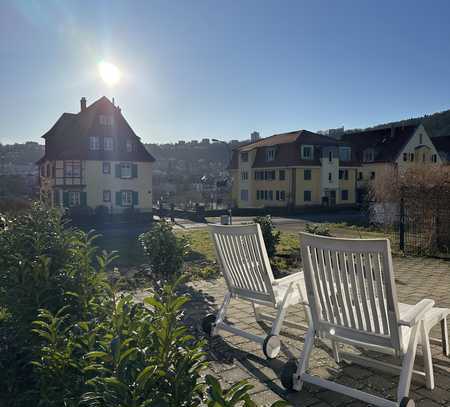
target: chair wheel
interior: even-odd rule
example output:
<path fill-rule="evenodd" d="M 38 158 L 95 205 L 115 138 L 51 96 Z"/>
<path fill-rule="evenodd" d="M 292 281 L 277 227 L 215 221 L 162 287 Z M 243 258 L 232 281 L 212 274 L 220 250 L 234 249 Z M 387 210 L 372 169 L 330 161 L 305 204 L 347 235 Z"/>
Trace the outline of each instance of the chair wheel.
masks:
<path fill-rule="evenodd" d="M 401 401 L 400 402 L 399 407 L 415 407 L 415 403 L 414 400 L 408 397 L 403 397 Z"/>
<path fill-rule="evenodd" d="M 205 334 L 206 334 L 209 336 L 211 336 L 213 328 L 213 324 L 214 325 L 216 320 L 216 316 L 213 314 L 209 314 L 211 315 L 207 315 L 202 321 L 202 328 Z"/>
<path fill-rule="evenodd" d="M 279 337 L 276 335 L 268 335 L 265 339 L 263 345 L 263 351 L 267 359 L 272 359 L 276 358 L 281 349 L 281 345 Z"/>
<path fill-rule="evenodd" d="M 296 373 L 297 369 L 297 364 L 295 360 L 289 360 L 283 367 L 280 378 L 283 386 L 286 390 L 293 390 L 293 386 L 294 382 L 293 375 Z"/>

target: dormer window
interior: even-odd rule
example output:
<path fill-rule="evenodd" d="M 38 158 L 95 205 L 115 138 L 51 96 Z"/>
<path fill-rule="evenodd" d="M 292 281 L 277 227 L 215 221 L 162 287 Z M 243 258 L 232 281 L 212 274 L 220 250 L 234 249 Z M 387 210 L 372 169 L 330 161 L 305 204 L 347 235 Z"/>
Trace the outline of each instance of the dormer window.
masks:
<path fill-rule="evenodd" d="M 271 148 L 266 150 L 266 161 L 273 161 L 275 158 L 275 149 L 273 148 Z"/>
<path fill-rule="evenodd" d="M 313 158 L 313 146 L 311 145 L 302 145 L 301 150 L 301 158 L 305 160 L 312 160 Z"/>
<path fill-rule="evenodd" d="M 241 161 L 244 162 L 248 162 L 248 152 L 245 152 L 241 153 Z"/>
<path fill-rule="evenodd" d="M 375 154 L 373 149 L 365 149 L 363 153 L 363 161 L 366 162 L 373 162 L 374 160 L 374 156 Z"/>
<path fill-rule="evenodd" d="M 99 121 L 101 125 L 110 126 L 112 126 L 114 122 L 113 117 L 112 115 L 100 115 L 99 117 Z"/>
<path fill-rule="evenodd" d="M 104 150 L 107 151 L 113 151 L 113 138 L 111 137 L 104 137 Z"/>
<path fill-rule="evenodd" d="M 351 159 L 351 148 L 346 146 L 342 147 L 339 147 L 339 159 L 342 161 L 350 161 Z"/>
<path fill-rule="evenodd" d="M 100 148 L 100 141 L 98 136 L 92 136 L 88 139 L 90 139 L 90 150 L 99 150 Z"/>

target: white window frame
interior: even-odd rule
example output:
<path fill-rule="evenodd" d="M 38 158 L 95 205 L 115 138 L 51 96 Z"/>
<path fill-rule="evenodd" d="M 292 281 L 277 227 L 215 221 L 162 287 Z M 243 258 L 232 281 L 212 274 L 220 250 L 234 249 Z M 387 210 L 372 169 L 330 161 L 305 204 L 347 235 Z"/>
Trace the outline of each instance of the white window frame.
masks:
<path fill-rule="evenodd" d="M 114 141 L 113 137 L 109 136 L 105 136 L 104 139 L 104 150 L 107 151 L 113 151 L 114 147 Z"/>
<path fill-rule="evenodd" d="M 132 164 L 130 163 L 121 163 L 120 166 L 121 171 L 120 172 L 121 178 L 132 178 Z"/>
<path fill-rule="evenodd" d="M 341 161 L 350 161 L 351 159 L 351 147 L 346 146 L 343 146 L 339 147 L 339 157 Z"/>
<path fill-rule="evenodd" d="M 301 158 L 305 160 L 311 160 L 313 159 L 314 151 L 314 146 L 312 145 L 302 145 L 301 148 Z M 306 150 L 310 151 L 310 155 L 307 156 L 305 153 L 305 149 Z"/>
<path fill-rule="evenodd" d="M 81 177 L 81 162 L 77 161 L 64 161 L 64 167 L 63 171 L 64 173 L 64 177 L 73 178 L 77 178 Z M 77 170 L 79 171 L 74 171 Z"/>
<path fill-rule="evenodd" d="M 126 191 L 121 191 L 121 203 L 123 207 L 132 206 L 133 204 L 133 195 L 132 191 L 128 191 L 128 190 Z"/>
<path fill-rule="evenodd" d="M 68 191 L 68 203 L 69 207 L 73 207 L 80 206 L 81 204 L 81 196 L 80 191 Z"/>
<path fill-rule="evenodd" d="M 90 150 L 92 151 L 96 151 L 100 150 L 100 138 L 97 136 L 90 136 L 89 140 L 90 144 Z"/>
<path fill-rule="evenodd" d="M 364 150 L 363 155 L 363 162 L 373 162 L 374 160 L 375 153 L 373 149 L 371 148 Z"/>
<path fill-rule="evenodd" d="M 241 180 L 244 181 L 248 180 L 248 172 L 246 171 L 242 171 L 241 174 Z"/>
<path fill-rule="evenodd" d="M 114 120 L 112 115 L 100 115 L 99 117 L 99 121 L 101 125 L 110 126 L 111 126 L 114 124 Z"/>
<path fill-rule="evenodd" d="M 111 163 L 109 162 L 103 162 L 102 165 L 102 173 L 105 174 L 110 174 L 111 172 Z M 107 171 L 104 170 L 107 169 Z"/>
<path fill-rule="evenodd" d="M 266 149 L 266 161 L 274 161 L 275 159 L 275 155 L 276 151 L 275 148 L 268 148 L 270 149 Z"/>
<path fill-rule="evenodd" d="M 103 190 L 103 202 L 107 202 L 110 203 L 111 201 L 111 191 L 109 190 Z"/>
<path fill-rule="evenodd" d="M 129 151 L 129 153 L 133 151 L 133 144 L 131 140 L 127 140 L 126 143 L 126 149 L 128 153 Z"/>

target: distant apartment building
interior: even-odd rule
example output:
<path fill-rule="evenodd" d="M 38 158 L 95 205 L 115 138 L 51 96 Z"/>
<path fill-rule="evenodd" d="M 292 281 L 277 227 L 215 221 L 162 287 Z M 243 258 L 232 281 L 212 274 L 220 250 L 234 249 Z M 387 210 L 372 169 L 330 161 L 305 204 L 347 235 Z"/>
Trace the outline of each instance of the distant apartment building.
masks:
<path fill-rule="evenodd" d="M 232 198 L 236 206 L 240 208 L 285 207 L 293 208 L 317 205 L 350 205 L 355 203 L 356 175 L 357 167 L 352 158 L 351 147 L 344 142 L 305 130 L 294 131 L 294 132 L 279 134 L 242 146 L 234 150 L 229 170 L 233 178 Z"/>
<path fill-rule="evenodd" d="M 357 180 L 357 201 L 361 201 L 366 193 L 368 185 L 372 181 L 388 174 L 392 174 L 392 170 L 400 172 L 410 167 L 425 164 L 442 164 L 442 161 L 432 141 L 423 125 L 417 125 L 389 127 L 378 129 L 373 129 L 349 133 L 343 135 L 341 140 L 351 145 L 355 159 L 359 164 Z"/>
<path fill-rule="evenodd" d="M 62 208 L 87 206 L 94 209 L 99 206 L 105 206 L 112 212 L 120 212 L 127 208 L 134 208 L 146 213 L 152 211 L 152 166 L 154 159 L 147 151 L 122 114 L 120 108 L 115 106 L 109 99 L 103 97 L 86 107 L 86 98 L 81 98 L 81 109 L 79 113 L 63 113 L 53 127 L 42 136 L 45 140 L 45 155 L 38 161 L 41 199 L 52 206 Z"/>
<path fill-rule="evenodd" d="M 303 130 L 276 135 L 236 148 L 233 153 L 230 169 L 233 178 L 232 199 L 235 205 L 240 208 L 283 207 L 292 208 L 316 205 L 338 206 L 353 205 L 363 200 L 370 182 L 387 173 L 388 168 L 400 171 L 415 165 L 426 164 L 442 164 L 442 159 L 422 124 L 413 126 L 400 126 L 327 136 Z"/>

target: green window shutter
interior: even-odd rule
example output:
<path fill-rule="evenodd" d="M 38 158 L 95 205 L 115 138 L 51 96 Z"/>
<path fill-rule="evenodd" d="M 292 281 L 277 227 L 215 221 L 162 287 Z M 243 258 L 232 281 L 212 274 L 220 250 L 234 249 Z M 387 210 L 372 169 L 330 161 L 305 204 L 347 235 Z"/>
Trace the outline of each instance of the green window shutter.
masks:
<path fill-rule="evenodd" d="M 80 205 L 83 207 L 87 206 L 87 193 L 85 192 L 80 192 Z"/>
<path fill-rule="evenodd" d="M 117 206 L 121 206 L 122 202 L 122 198 L 121 193 L 120 191 L 115 193 L 116 199 L 116 204 Z"/>
<path fill-rule="evenodd" d="M 115 176 L 118 178 L 122 177 L 121 176 L 121 168 L 120 164 L 116 164 L 115 167 Z"/>
<path fill-rule="evenodd" d="M 63 205 L 64 207 L 68 207 L 69 205 L 69 193 L 67 191 L 63 191 Z"/>
<path fill-rule="evenodd" d="M 133 191 L 132 194 L 132 200 L 133 206 L 139 205 L 139 193 L 137 191 Z"/>
<path fill-rule="evenodd" d="M 132 164 L 132 176 L 133 178 L 137 178 L 138 176 L 138 168 L 137 164 Z"/>

